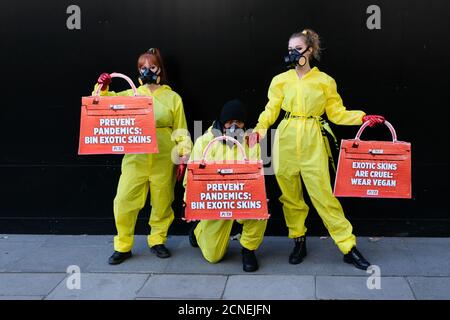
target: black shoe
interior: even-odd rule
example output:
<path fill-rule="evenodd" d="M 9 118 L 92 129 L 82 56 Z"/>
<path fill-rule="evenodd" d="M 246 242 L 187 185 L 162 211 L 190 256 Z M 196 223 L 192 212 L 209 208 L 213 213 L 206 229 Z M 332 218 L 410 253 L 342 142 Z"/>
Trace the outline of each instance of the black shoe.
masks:
<path fill-rule="evenodd" d="M 294 239 L 295 245 L 293 250 L 289 257 L 289 263 L 292 264 L 300 264 L 306 256 L 307 255 L 306 242 L 306 236 L 302 236 Z"/>
<path fill-rule="evenodd" d="M 194 231 L 198 223 L 194 223 L 194 224 L 189 231 L 189 241 L 191 246 L 197 248 L 198 246 L 198 244 Z"/>
<path fill-rule="evenodd" d="M 110 265 L 116 265 L 121 263 L 132 256 L 132 255 L 131 251 L 123 253 L 121 252 L 115 251 L 111 257 L 110 257 L 108 262 L 109 262 Z"/>
<path fill-rule="evenodd" d="M 257 260 L 255 254 L 254 250 L 249 250 L 243 247 L 241 251 L 242 252 L 243 270 L 246 272 L 253 272 L 257 270 L 259 268 Z"/>
<path fill-rule="evenodd" d="M 171 256 L 171 255 L 170 251 L 166 248 L 164 244 L 159 244 L 157 245 L 153 245 L 155 246 L 151 247 L 151 252 L 155 253 L 159 258 L 167 258 Z"/>
<path fill-rule="evenodd" d="M 349 253 L 344 255 L 344 259 L 343 257 L 344 262 L 352 264 L 357 268 L 364 270 L 367 270 L 370 265 L 370 264 L 354 246 Z"/>

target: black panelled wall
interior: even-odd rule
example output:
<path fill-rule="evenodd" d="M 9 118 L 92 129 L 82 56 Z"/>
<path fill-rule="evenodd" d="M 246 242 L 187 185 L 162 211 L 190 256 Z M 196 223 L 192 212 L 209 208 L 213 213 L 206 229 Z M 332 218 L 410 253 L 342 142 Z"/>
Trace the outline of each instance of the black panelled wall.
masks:
<path fill-rule="evenodd" d="M 237 96 L 244 100 L 251 108 L 249 125 L 253 127 L 266 102 L 267 89 L 273 76 L 285 70 L 283 62 L 289 35 L 306 27 L 314 29 L 321 35 L 325 49 L 318 67 L 335 78 L 347 109 L 361 109 L 370 114 L 382 114 L 395 126 L 400 140 L 411 141 L 413 153 L 413 200 L 342 199 L 342 204 L 358 235 L 450 236 L 450 150 L 448 120 L 450 83 L 449 6 L 445 0 L 414 1 L 360 0 L 327 1 L 275 0 L 151 0 L 98 1 L 76 0 L 32 1 L 2 0 L 0 4 L 0 57 L 2 76 L 0 172 L 0 233 L 69 233 L 78 234 L 115 233 L 112 205 L 120 172 L 121 156 L 77 156 L 81 96 L 89 95 L 100 72 L 121 72 L 136 78 L 136 57 L 150 47 L 162 47 L 172 88 L 182 96 L 191 133 L 195 120 L 203 120 L 205 129 L 214 118 L 225 100 Z M 266 180 L 271 216 L 267 235 L 286 235 L 275 177 L 268 175 Z M 182 188 L 177 184 L 175 204 L 176 218 L 170 232 L 174 234 L 186 233 L 187 226 L 181 219 Z M 368 30 L 366 8 L 373 3 L 381 7 L 381 30 Z M 81 8 L 81 30 L 70 30 L 66 27 L 67 7 L 74 4 Z M 313 208 L 307 221 L 311 234 L 322 235 L 326 232 Z M 381 127 L 365 131 L 364 139 L 390 139 L 388 129 Z M 137 233 L 148 233 L 147 221 L 150 207 L 148 203 L 140 215 Z M 339 138 L 352 138 L 359 127 L 332 127 Z M 116 91 L 128 86 L 120 79 L 111 84 Z"/>

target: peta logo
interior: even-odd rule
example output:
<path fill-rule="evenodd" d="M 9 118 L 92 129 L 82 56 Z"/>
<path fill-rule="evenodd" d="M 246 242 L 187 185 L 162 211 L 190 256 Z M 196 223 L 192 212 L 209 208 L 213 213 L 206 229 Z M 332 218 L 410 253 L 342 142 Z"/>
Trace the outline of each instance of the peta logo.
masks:
<path fill-rule="evenodd" d="M 115 152 L 123 152 L 124 150 L 124 146 L 112 146 L 112 151 Z"/>
<path fill-rule="evenodd" d="M 228 218 L 232 217 L 232 212 L 220 212 L 220 217 L 223 218 Z"/>
<path fill-rule="evenodd" d="M 367 190 L 367 195 L 372 196 L 377 196 L 378 194 L 378 190 Z"/>

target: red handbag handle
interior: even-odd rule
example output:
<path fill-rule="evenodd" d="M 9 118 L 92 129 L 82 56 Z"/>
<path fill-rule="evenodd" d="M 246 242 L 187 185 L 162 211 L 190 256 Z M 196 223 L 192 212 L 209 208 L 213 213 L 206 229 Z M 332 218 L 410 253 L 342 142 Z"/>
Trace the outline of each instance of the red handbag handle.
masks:
<path fill-rule="evenodd" d="M 389 122 L 385 120 L 384 123 L 389 129 L 391 133 L 393 142 L 397 142 L 397 136 L 396 132 L 394 128 Z M 367 122 L 364 122 L 357 133 L 355 139 L 353 140 L 360 140 L 360 137 L 365 128 L 369 125 L 369 121 L 365 121 Z"/>
<path fill-rule="evenodd" d="M 237 140 L 231 137 L 227 136 L 219 136 L 210 141 L 206 147 L 203 153 L 201 162 L 204 164 L 206 160 L 206 157 L 213 144 L 217 143 L 219 141 L 225 140 L 230 141 L 237 145 L 242 155 L 244 160 L 246 161 L 248 160 L 246 156 L 244 148 L 241 143 Z"/>
<path fill-rule="evenodd" d="M 129 84 L 133 92 L 134 97 L 135 96 L 139 95 L 137 94 L 137 90 L 132 80 L 127 76 L 123 74 L 114 72 L 110 74 L 111 78 L 121 78 L 126 80 Z M 94 96 L 98 97 L 100 93 L 100 89 L 103 87 L 99 85 L 94 95 Z"/>

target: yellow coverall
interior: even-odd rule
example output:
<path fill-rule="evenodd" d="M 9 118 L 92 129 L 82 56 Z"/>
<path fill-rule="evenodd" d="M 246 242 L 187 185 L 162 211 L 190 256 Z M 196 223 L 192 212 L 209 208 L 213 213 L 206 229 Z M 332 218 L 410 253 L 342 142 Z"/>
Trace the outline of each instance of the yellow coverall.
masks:
<path fill-rule="evenodd" d="M 205 259 L 211 263 L 216 263 L 220 261 L 225 254 L 229 244 L 232 227 L 234 220 L 202 220 L 197 225 L 194 232 L 199 246 Z M 240 244 L 248 250 L 256 250 L 262 242 L 267 224 L 267 220 L 235 220 L 244 226 L 240 239 Z M 206 159 L 207 161 L 238 160 L 243 160 L 241 153 L 236 145 L 231 148 L 221 141 L 219 141 L 212 146 Z M 203 152 L 209 142 L 215 138 L 210 127 L 205 134 L 197 139 L 194 145 L 190 160 L 198 161 L 202 159 Z M 243 143 L 248 159 L 260 159 L 260 147 L 257 145 L 250 149 L 247 143 Z M 184 181 L 185 189 L 187 182 L 187 174 Z"/>
<path fill-rule="evenodd" d="M 305 235 L 306 231 L 305 222 L 309 209 L 304 201 L 301 180 L 302 178 L 313 204 L 334 241 L 343 254 L 347 254 L 356 244 L 356 239 L 352 232 L 352 227 L 349 221 L 345 218 L 343 210 L 339 202 L 333 195 L 330 182 L 328 157 L 321 132 L 320 118 L 325 112 L 330 121 L 339 125 L 361 125 L 364 112 L 360 111 L 348 111 L 343 105 L 342 99 L 337 92 L 336 84 L 333 78 L 314 67 L 300 79 L 294 68 L 274 77 L 268 91 L 268 102 L 264 110 L 259 117 L 255 130 L 264 137 L 267 129 L 277 120 L 281 108 L 290 114 L 281 121 L 276 131 L 273 149 L 273 161 L 276 178 L 282 193 L 280 199 L 289 233 L 289 238 L 295 238 Z"/>
<path fill-rule="evenodd" d="M 124 155 L 121 168 L 122 172 L 120 177 L 116 196 L 114 200 L 114 215 L 118 234 L 114 239 L 114 250 L 121 252 L 127 252 L 131 250 L 134 240 L 134 231 L 139 211 L 144 207 L 147 196 L 150 190 L 151 213 L 149 221 L 151 232 L 147 239 L 149 247 L 166 243 L 168 229 L 174 218 L 174 213 L 171 205 L 174 199 L 174 189 L 176 181 L 175 167 L 170 154 L 175 146 L 179 156 L 187 155 L 190 151 L 192 144 L 187 129 L 185 114 L 181 97 L 167 85 L 162 85 L 152 93 L 146 84 L 137 88 L 138 94 L 152 97 L 153 101 L 157 140 L 159 153 L 155 154 L 128 154 Z M 100 95 L 121 96 L 133 96 L 132 90 L 117 92 L 102 90 Z M 172 132 L 179 129 L 185 129 L 177 131 L 172 138 Z M 94 91 L 98 88 L 96 84 Z"/>

